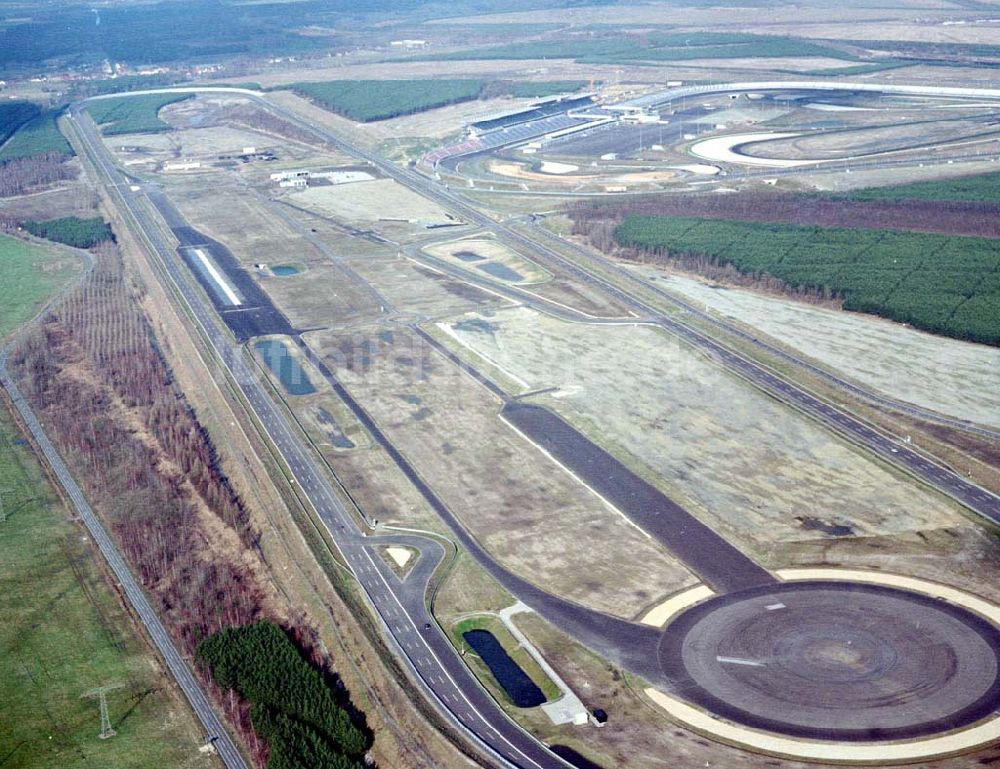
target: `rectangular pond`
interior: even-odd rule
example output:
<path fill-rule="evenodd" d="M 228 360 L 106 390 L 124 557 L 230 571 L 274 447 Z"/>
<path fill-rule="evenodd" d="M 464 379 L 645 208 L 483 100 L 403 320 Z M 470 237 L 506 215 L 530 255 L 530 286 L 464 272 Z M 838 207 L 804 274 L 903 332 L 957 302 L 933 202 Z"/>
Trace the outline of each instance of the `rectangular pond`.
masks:
<path fill-rule="evenodd" d="M 261 358 L 265 364 L 278 379 L 289 395 L 304 395 L 316 392 L 316 390 L 298 361 L 280 340 L 264 340 L 254 343 L 254 350 Z"/>
<path fill-rule="evenodd" d="M 475 629 L 463 633 L 463 638 L 469 645 L 486 663 L 494 677 L 510 698 L 515 706 L 525 708 L 533 707 L 543 704 L 546 700 L 542 691 L 511 657 L 493 635 L 487 630 Z"/>

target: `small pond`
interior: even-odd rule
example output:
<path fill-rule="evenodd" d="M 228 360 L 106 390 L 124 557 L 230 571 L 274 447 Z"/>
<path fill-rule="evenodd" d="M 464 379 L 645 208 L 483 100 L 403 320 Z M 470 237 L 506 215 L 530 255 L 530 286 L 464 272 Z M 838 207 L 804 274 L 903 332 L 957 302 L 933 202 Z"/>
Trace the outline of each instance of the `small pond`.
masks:
<path fill-rule="evenodd" d="M 274 275 L 282 277 L 298 274 L 302 271 L 298 267 L 291 265 L 279 265 L 271 267 L 271 271 Z"/>
<path fill-rule="evenodd" d="M 463 638 L 476 653 L 484 660 L 494 677 L 516 706 L 524 708 L 533 707 L 543 704 L 546 700 L 542 691 L 508 654 L 490 631 L 475 629 L 464 633 Z"/>
<path fill-rule="evenodd" d="M 483 261 L 485 257 L 473 251 L 464 250 L 453 253 L 455 257 L 464 262 L 470 262 Z"/>

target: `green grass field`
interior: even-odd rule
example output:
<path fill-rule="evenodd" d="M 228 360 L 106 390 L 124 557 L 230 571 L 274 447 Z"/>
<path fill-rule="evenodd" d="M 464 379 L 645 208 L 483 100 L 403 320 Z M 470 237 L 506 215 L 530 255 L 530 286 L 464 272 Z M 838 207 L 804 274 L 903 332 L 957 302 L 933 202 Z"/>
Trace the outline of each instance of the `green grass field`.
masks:
<path fill-rule="evenodd" d="M 852 200 L 931 200 L 973 202 L 1000 202 L 1000 171 L 981 175 L 892 186 L 857 189 L 837 196 Z"/>
<path fill-rule="evenodd" d="M 192 94 L 148 94 L 136 96 L 126 96 L 101 100 L 88 103 L 87 108 L 104 135 L 115 135 L 133 133 L 152 133 L 170 130 L 170 126 L 158 118 L 158 114 L 161 109 L 171 103 L 191 98 Z"/>
<path fill-rule="evenodd" d="M 628 216 L 614 233 L 619 243 L 662 253 L 703 254 L 718 262 L 731 264 L 743 273 L 771 275 L 794 287 L 823 291 L 844 298 L 844 309 L 875 314 L 947 336 L 1000 346 L 1000 240 L 885 230 L 847 229 L 676 217 Z"/>
<path fill-rule="evenodd" d="M 26 768 L 97 769 L 162 766 L 218 766 L 198 753 L 201 733 L 180 697 L 172 692 L 149 651 L 140 642 L 103 573 L 82 528 L 71 522 L 30 449 L 16 430 L 6 409 L 0 409 L 0 487 L 6 519 L 0 525 L 0 667 L 0 765 L 5 769 Z M 5 280 L 0 286 L 0 338 L 34 316 L 41 305 L 79 270 L 79 261 L 6 237 L 0 237 L 0 268 Z M 118 736 L 110 740 L 97 739 L 100 725 L 98 703 L 80 697 L 93 687 L 114 682 L 127 685 L 109 696 L 110 717 Z"/>
<path fill-rule="evenodd" d="M 387 119 L 477 98 L 483 87 L 483 81 L 474 79 L 452 80 L 363 80 L 295 83 L 290 88 L 311 98 L 327 109 L 354 120 L 365 122 Z"/>
<path fill-rule="evenodd" d="M 102 572 L 81 527 L 70 523 L 28 447 L 21 444 L 6 410 L 0 411 L 0 489 L 13 489 L 3 495 L 7 520 L 0 524 L 0 553 L 4 562 L 0 575 L 0 649 L 4 663 L 0 667 L 0 767 L 110 768 L 195 765 L 208 767 L 216 764 L 204 758 L 196 761 L 200 732 L 178 695 L 172 693 L 148 650 L 139 642 Z M 80 697 L 91 688 L 114 682 L 126 687 L 109 695 L 109 713 L 118 736 L 109 740 L 97 739 L 100 724 L 98 703 Z"/>
<path fill-rule="evenodd" d="M 49 297 L 80 270 L 80 261 L 64 254 L 55 256 L 45 249 L 9 236 L 0 236 L 0 274 L 4 275 L 0 286 L 0 339 L 37 313 Z"/>
<path fill-rule="evenodd" d="M 13 134 L 0 148 L 0 162 L 18 159 L 51 152 L 67 155 L 73 155 L 71 146 L 60 132 L 56 123 L 59 110 L 49 110 L 41 113 L 19 126 Z"/>

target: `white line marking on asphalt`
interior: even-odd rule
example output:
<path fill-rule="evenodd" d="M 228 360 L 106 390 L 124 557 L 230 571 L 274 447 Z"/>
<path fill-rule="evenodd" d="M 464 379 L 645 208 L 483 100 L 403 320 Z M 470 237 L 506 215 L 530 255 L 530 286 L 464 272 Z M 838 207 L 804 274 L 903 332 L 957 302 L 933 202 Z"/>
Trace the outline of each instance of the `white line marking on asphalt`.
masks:
<path fill-rule="evenodd" d="M 201 262 L 212 278 L 225 294 L 233 306 L 240 306 L 242 302 L 232 288 L 216 268 L 209 260 L 202 249 L 193 249 L 194 253 Z"/>

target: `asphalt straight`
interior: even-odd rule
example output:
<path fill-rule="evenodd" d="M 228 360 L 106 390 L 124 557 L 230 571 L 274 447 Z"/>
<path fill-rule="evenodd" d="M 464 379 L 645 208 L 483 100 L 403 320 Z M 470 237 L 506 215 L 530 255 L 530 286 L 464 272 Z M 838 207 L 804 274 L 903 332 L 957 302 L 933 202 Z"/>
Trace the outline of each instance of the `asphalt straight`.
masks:
<path fill-rule="evenodd" d="M 220 323 L 215 309 L 189 279 L 183 262 L 173 245 L 165 240 L 141 192 L 134 192 L 120 176 L 89 119 L 71 111 L 71 119 L 92 163 L 137 235 L 156 256 L 212 346 L 276 448 L 301 491 L 331 533 L 337 549 L 383 623 L 385 636 L 444 717 L 470 738 L 484 754 L 503 765 L 529 769 L 564 769 L 569 765 L 509 719 L 489 694 L 483 689 L 429 614 L 426 604 L 426 585 L 414 574 L 400 581 L 373 547 L 384 538 L 370 538 L 359 532 L 353 518 L 338 498 L 324 468 L 313 455 L 303 436 L 293 428 L 263 383 L 261 373 L 248 361 L 230 333 Z M 430 538 L 413 537 L 410 541 L 423 552 L 434 553 L 441 545 Z M 650 654 L 651 665 L 655 660 L 655 639 Z M 437 565 L 431 554 L 426 563 Z"/>

